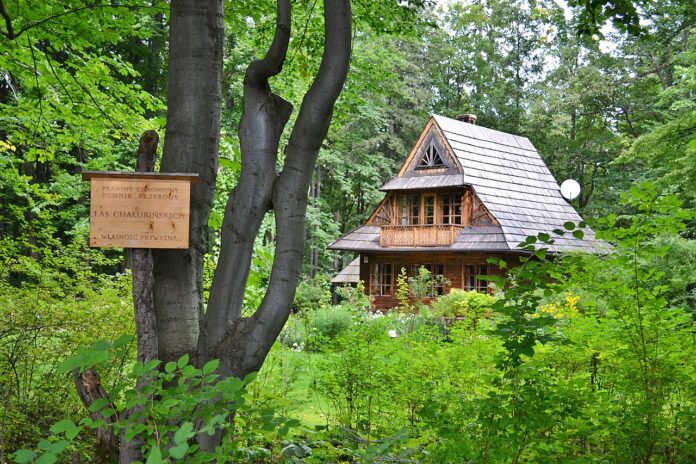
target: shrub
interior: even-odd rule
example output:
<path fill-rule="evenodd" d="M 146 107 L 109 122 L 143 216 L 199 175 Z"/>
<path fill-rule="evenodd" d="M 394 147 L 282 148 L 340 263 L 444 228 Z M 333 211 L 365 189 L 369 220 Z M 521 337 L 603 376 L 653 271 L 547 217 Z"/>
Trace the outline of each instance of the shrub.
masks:
<path fill-rule="evenodd" d="M 317 332 L 320 336 L 326 337 L 332 339 L 346 330 L 353 324 L 353 314 L 348 308 L 341 306 L 336 306 L 329 308 L 324 308 L 313 311 L 310 317 L 311 320 L 310 324 L 312 329 Z"/>
<path fill-rule="evenodd" d="M 459 289 L 452 289 L 449 294 L 442 296 L 431 304 L 431 311 L 434 316 L 439 317 L 468 317 L 474 321 L 491 311 L 492 305 L 497 299 L 487 294 L 474 291 L 467 291 Z"/>
<path fill-rule="evenodd" d="M 329 306 L 331 301 L 330 283 L 327 277 L 322 275 L 318 275 L 312 278 L 309 278 L 300 282 L 297 288 L 293 305 L 293 310 L 296 312 L 306 310 L 311 310 L 323 307 Z"/>
<path fill-rule="evenodd" d="M 308 309 L 302 311 L 291 318 L 280 336 L 281 343 L 290 348 L 298 350 L 320 351 L 327 341 L 331 340 L 351 327 L 353 323 L 353 311 L 348 307 L 340 305 L 331 307 L 322 307 L 314 310 Z"/>

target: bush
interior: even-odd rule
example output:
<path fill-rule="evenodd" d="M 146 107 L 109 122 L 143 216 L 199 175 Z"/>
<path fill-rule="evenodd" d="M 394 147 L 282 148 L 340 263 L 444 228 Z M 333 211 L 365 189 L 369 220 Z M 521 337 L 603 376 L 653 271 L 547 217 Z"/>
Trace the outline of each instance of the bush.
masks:
<path fill-rule="evenodd" d="M 487 294 L 474 291 L 467 291 L 459 289 L 452 289 L 449 294 L 442 296 L 431 304 L 431 311 L 434 316 L 439 317 L 466 317 L 475 321 L 492 310 L 492 305 L 497 299 Z"/>
<path fill-rule="evenodd" d="M 312 330 L 316 331 L 318 335 L 331 339 L 335 338 L 338 335 L 350 328 L 353 322 L 353 314 L 348 308 L 341 306 L 334 306 L 336 307 L 318 309 L 313 312 L 310 317 L 311 325 Z"/>
<path fill-rule="evenodd" d="M 348 307 L 339 305 L 331 307 L 322 307 L 314 310 L 306 309 L 292 317 L 281 334 L 280 341 L 286 346 L 296 350 L 302 350 L 317 351 L 321 350 L 324 344 L 349 329 L 353 323 L 353 311 Z"/>
<path fill-rule="evenodd" d="M 312 278 L 309 278 L 300 282 L 297 288 L 293 305 L 293 310 L 297 312 L 305 310 L 312 310 L 323 307 L 329 306 L 331 302 L 331 297 L 330 282 L 326 276 L 322 275 L 318 275 Z"/>

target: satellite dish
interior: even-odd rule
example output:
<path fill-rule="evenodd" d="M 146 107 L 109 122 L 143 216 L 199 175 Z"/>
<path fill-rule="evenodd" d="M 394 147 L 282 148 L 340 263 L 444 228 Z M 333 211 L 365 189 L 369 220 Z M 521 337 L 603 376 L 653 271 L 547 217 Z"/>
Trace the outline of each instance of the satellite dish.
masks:
<path fill-rule="evenodd" d="M 562 196 L 567 200 L 571 201 L 578 197 L 580 193 L 581 189 L 580 184 L 576 181 L 572 179 L 567 179 L 562 183 L 560 187 Z"/>

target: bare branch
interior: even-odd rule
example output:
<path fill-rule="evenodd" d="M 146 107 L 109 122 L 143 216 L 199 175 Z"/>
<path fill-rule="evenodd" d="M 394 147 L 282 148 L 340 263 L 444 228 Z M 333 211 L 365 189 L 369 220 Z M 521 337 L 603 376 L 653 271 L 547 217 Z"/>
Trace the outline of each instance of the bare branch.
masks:
<path fill-rule="evenodd" d="M 263 59 L 254 61 L 248 66 L 245 78 L 245 83 L 257 84 L 266 83 L 268 78 L 280 73 L 284 64 L 289 42 L 291 27 L 291 5 L 290 0 L 278 0 L 277 5 L 276 26 L 273 40 L 266 54 Z"/>
<path fill-rule="evenodd" d="M 4 4 L 3 0 L 0 0 L 0 15 L 4 18 L 7 32 L 4 34 L 8 39 L 12 40 L 16 37 L 13 26 L 11 17 L 10 17 Z"/>
<path fill-rule="evenodd" d="M 162 8 L 152 6 L 123 4 L 119 5 L 108 4 L 101 4 L 89 5 L 71 9 L 65 11 L 45 18 L 40 20 L 29 23 L 23 26 L 15 33 L 12 27 L 11 20 L 4 7 L 2 0 L 0 0 L 0 16 L 2 16 L 8 26 L 8 32 L 4 34 L 8 39 L 12 40 L 17 38 L 27 31 L 31 29 L 68 15 L 81 12 L 86 10 L 106 8 L 119 9 L 117 8 L 141 9 L 166 10 Z"/>

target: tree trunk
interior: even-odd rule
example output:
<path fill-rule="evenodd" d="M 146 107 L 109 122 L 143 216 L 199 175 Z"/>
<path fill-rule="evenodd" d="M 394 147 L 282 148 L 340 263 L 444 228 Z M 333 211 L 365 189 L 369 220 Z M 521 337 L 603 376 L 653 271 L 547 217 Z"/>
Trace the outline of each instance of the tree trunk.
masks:
<path fill-rule="evenodd" d="M 305 97 L 285 151 L 286 155 L 283 170 L 276 175 L 275 168 L 281 134 L 292 109 L 291 105 L 271 91 L 267 79 L 282 70 L 290 34 L 290 0 L 279 0 L 276 32 L 266 57 L 249 65 L 244 82 L 244 110 L 240 126 L 242 169 L 239 183 L 232 193 L 227 205 L 223 224 L 220 256 L 211 289 L 204 329 L 199 340 L 199 355 L 205 359 L 220 358 L 221 374 L 242 377 L 260 368 L 269 350 L 289 316 L 294 293 L 298 282 L 305 242 L 305 219 L 308 191 L 319 150 L 328 130 L 335 102 L 344 84 L 349 65 L 351 34 L 351 16 L 349 0 L 325 0 L 324 10 L 325 30 L 325 48 L 317 77 Z M 276 221 L 276 252 L 267 291 L 261 304 L 253 316 L 242 319 L 241 309 L 254 241 L 263 217 L 272 208 Z"/>
<path fill-rule="evenodd" d="M 170 10 L 169 65 L 167 126 L 161 172 L 199 173 L 199 181 L 191 189 L 190 246 L 189 250 L 159 250 L 153 253 L 155 282 L 154 303 L 157 321 L 159 358 L 164 362 L 176 359 L 184 353 L 195 354 L 203 310 L 202 291 L 203 257 L 207 247 L 208 223 L 217 171 L 220 122 L 223 40 L 223 0 L 172 0 Z"/>

